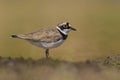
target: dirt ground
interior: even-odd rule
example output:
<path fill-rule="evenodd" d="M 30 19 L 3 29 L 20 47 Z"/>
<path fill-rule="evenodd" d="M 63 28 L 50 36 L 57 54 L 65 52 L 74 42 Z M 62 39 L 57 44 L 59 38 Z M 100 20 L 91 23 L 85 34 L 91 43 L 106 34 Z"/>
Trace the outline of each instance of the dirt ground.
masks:
<path fill-rule="evenodd" d="M 109 56 L 103 59 L 99 59 L 92 61 L 86 60 L 88 61 L 82 62 L 70 62 L 57 60 L 51 59 L 53 58 L 45 59 L 45 58 L 37 60 L 34 60 L 30 58 L 29 59 L 25 59 L 21 57 L 17 58 L 13 58 L 9 57 L 5 58 L 1 57 L 0 60 L 0 80 L 120 80 L 120 75 L 119 77 L 120 71 L 120 56 Z"/>

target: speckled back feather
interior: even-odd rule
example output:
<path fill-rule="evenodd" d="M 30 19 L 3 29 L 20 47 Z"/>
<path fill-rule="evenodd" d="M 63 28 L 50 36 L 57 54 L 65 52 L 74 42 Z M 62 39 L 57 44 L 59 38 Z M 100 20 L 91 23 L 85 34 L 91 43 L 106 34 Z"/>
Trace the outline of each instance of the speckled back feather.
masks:
<path fill-rule="evenodd" d="M 26 34 L 22 35 L 24 34 L 20 35 L 17 35 L 18 37 L 19 38 L 27 40 L 30 40 L 36 42 L 49 42 L 47 43 L 51 42 L 55 42 L 61 39 L 62 37 L 62 36 L 56 28 L 45 28 L 41 29 L 37 31 L 30 33 Z"/>

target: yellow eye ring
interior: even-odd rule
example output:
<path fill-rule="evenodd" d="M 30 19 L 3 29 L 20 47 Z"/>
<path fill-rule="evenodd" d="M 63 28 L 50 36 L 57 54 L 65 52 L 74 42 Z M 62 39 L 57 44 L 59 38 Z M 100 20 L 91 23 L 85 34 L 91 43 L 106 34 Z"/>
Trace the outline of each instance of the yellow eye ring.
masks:
<path fill-rule="evenodd" d="M 64 28 L 68 28 L 68 26 L 67 25 L 63 25 Z"/>

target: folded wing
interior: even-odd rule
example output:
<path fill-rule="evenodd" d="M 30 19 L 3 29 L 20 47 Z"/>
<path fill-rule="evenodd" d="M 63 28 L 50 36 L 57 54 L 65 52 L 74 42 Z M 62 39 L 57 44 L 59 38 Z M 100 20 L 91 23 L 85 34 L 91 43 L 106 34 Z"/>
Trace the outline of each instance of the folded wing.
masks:
<path fill-rule="evenodd" d="M 31 33 L 23 35 L 17 35 L 18 37 L 22 39 L 29 40 L 37 42 L 49 42 L 47 43 L 52 42 L 54 42 L 60 40 L 62 37 L 58 30 L 57 29 L 47 28 L 45 29 L 41 29 L 38 31 Z"/>

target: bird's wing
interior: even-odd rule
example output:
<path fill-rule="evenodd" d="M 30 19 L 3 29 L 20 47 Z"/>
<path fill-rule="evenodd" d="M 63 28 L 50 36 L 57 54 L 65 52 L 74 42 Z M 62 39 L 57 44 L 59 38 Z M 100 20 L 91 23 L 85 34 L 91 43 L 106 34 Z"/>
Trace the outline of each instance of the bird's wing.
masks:
<path fill-rule="evenodd" d="M 57 29 L 51 28 L 47 28 L 45 29 L 41 29 L 38 31 L 32 33 L 26 34 L 26 40 L 30 40 L 38 42 L 40 41 L 41 42 L 49 42 L 47 43 L 52 42 L 54 42 L 59 40 L 63 37 L 62 36 Z"/>

